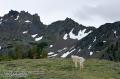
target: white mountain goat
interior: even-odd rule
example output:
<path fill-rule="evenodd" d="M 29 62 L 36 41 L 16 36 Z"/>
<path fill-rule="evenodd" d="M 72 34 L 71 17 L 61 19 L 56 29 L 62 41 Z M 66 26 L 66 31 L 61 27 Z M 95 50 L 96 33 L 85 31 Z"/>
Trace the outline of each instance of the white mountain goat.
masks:
<path fill-rule="evenodd" d="M 71 57 L 74 63 L 75 63 L 75 67 L 77 68 L 78 67 L 77 64 L 78 62 L 80 65 L 80 69 L 83 69 L 85 60 L 85 58 L 73 55 Z"/>

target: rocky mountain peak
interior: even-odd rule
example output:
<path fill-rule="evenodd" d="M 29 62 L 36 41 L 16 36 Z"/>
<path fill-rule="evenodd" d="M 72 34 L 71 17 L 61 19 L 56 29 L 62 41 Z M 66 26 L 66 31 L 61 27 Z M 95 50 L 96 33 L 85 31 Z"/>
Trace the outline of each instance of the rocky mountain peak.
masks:
<path fill-rule="evenodd" d="M 18 41 L 22 44 L 27 44 L 27 46 L 31 47 L 33 46 L 29 43 L 34 42 L 39 43 L 44 41 L 48 43 L 48 45 L 51 45 L 47 49 L 49 56 L 50 57 L 65 57 L 63 58 L 69 57 L 73 54 L 82 56 L 87 58 L 90 57 L 98 57 L 102 58 L 99 56 L 103 53 L 100 52 L 103 51 L 113 44 L 117 42 L 116 41 L 120 39 L 120 22 L 111 23 L 107 23 L 97 28 L 91 26 L 87 27 L 74 21 L 73 19 L 67 17 L 65 20 L 60 20 L 52 23 L 46 27 L 44 26 L 47 26 L 42 23 L 38 14 L 35 14 L 33 15 L 27 12 L 23 11 L 20 12 L 12 10 L 8 12 L 9 13 L 0 18 L 0 46 L 1 48 L 0 53 L 6 52 L 4 53 L 10 53 L 11 50 L 6 48 L 6 49 L 3 48 L 8 47 L 8 44 L 11 43 L 11 44 L 15 41 L 17 40 Z M 104 54 L 104 55 L 103 58 L 106 58 L 106 54 Z M 109 52 L 107 54 L 107 58 L 109 58 L 108 56 Z M 117 43 L 116 45 L 113 45 L 116 47 Z M 13 49 L 12 47 L 11 49 Z M 27 51 L 26 53 L 28 53 Z M 52 51 L 52 55 L 51 53 Z M 111 47 L 110 48 L 111 50 Z"/>

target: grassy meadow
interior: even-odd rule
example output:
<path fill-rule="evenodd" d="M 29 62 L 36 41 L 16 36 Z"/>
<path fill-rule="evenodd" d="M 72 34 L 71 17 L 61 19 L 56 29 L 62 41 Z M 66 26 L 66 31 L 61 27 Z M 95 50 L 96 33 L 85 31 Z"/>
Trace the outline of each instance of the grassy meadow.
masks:
<path fill-rule="evenodd" d="M 91 59 L 86 60 L 85 64 L 83 65 L 85 66 L 83 70 L 81 72 L 79 67 L 77 68 L 75 68 L 73 63 L 71 59 L 52 58 L 48 59 L 25 59 L 19 60 L 5 61 L 1 61 L 0 64 L 0 79 L 120 79 L 120 62 L 114 62 L 105 60 Z M 5 76 L 7 72 L 12 72 L 12 74 L 11 75 L 14 73 L 14 75 L 15 75 L 15 72 L 23 72 L 21 73 L 17 73 L 17 76 L 10 76 Z M 18 77 L 19 74 L 26 75 L 24 76 Z"/>

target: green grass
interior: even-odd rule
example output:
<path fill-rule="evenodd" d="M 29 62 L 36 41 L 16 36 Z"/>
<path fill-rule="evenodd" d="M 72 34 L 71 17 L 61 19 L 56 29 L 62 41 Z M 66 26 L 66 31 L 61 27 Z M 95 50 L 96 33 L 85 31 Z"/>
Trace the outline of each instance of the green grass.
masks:
<path fill-rule="evenodd" d="M 5 61 L 1 61 L 0 64 L 0 71 L 1 73 L 11 71 L 17 71 L 22 72 L 20 71 L 28 72 L 28 76 L 24 78 L 20 78 L 14 77 L 16 78 L 8 77 L 8 78 L 6 77 L 2 77 L 1 75 L 0 79 L 120 79 L 120 63 L 112 62 L 113 61 L 101 60 L 93 59 L 89 59 L 85 62 L 85 66 L 83 70 L 84 71 L 80 71 L 80 69 L 79 68 L 75 68 L 73 63 L 71 59 L 62 59 L 57 58 L 53 59 L 25 59 L 21 60 Z M 36 74 L 31 71 L 38 71 L 40 72 Z M 30 73 L 31 72 L 33 73 Z"/>

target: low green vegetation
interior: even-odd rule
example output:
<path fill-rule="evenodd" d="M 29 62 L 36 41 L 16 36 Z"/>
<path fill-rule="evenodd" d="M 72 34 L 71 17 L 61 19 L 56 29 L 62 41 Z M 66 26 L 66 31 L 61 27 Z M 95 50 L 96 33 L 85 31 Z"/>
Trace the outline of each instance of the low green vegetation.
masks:
<path fill-rule="evenodd" d="M 86 60 L 83 71 L 80 71 L 80 68 L 75 68 L 73 63 L 71 59 L 64 59 L 56 58 L 52 58 L 50 59 L 27 59 L 8 61 L 1 61 L 0 64 L 0 74 L 2 74 L 4 72 L 8 72 L 12 71 L 16 72 L 23 72 L 23 73 L 28 75 L 25 77 L 17 78 L 19 77 L 6 77 L 0 76 L 0 79 L 120 79 L 120 62 L 114 62 L 105 60 L 91 59 Z"/>
<path fill-rule="evenodd" d="M 8 51 L 4 52 L 0 52 L 4 54 L 0 54 L 0 61 L 5 60 L 11 60 L 22 59 L 29 58 L 30 59 L 34 59 L 47 58 L 48 51 L 47 53 L 46 48 L 48 45 L 46 42 L 42 42 L 38 43 L 39 42 L 33 42 L 29 44 L 29 45 L 25 43 L 21 43 L 21 41 L 14 41 L 13 43 L 8 45 L 6 48 L 8 48 Z"/>
<path fill-rule="evenodd" d="M 120 61 L 120 42 L 116 42 L 114 43 L 109 46 L 104 50 L 100 53 L 102 54 L 101 58 L 108 59 L 112 61 Z"/>

